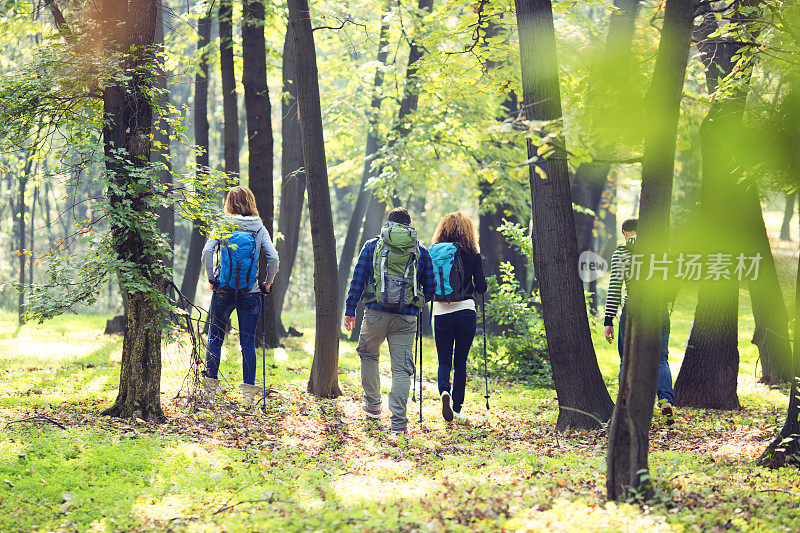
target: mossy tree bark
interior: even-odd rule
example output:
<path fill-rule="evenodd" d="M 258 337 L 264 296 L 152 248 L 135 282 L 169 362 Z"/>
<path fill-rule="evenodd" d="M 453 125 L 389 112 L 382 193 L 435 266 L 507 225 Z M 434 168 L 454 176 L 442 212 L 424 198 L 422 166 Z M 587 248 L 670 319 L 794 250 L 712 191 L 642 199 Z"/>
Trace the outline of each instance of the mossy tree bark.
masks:
<path fill-rule="evenodd" d="M 109 223 L 116 258 L 126 267 L 120 278 L 129 298 L 127 327 L 124 335 L 119 391 L 114 405 L 102 413 L 106 415 L 139 418 L 150 421 L 164 421 L 164 416 L 160 402 L 162 312 L 156 295 L 163 290 L 165 269 L 157 242 L 158 227 L 150 187 L 141 185 L 139 172 L 149 164 L 151 145 L 150 138 L 153 121 L 152 105 L 149 87 L 152 82 L 153 62 L 153 47 L 158 8 L 156 0 L 133 0 L 125 1 L 105 0 L 101 5 L 101 25 L 105 44 L 111 53 L 121 53 L 122 71 L 127 75 L 103 89 L 104 126 L 103 131 L 104 149 L 109 182 Z M 145 283 L 152 287 L 148 292 L 141 287 Z"/>

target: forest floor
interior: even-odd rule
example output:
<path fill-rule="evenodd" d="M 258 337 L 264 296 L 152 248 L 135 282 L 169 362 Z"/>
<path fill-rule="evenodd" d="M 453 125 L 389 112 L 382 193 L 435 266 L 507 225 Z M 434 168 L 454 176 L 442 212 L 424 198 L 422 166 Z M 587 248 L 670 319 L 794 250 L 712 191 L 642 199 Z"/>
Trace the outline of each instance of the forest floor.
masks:
<path fill-rule="evenodd" d="M 184 342 L 165 346 L 162 402 L 170 421 L 160 426 L 98 416 L 113 400 L 118 379 L 121 338 L 101 334 L 105 317 L 73 316 L 17 328 L 13 315 L 0 313 L 0 531 L 56 530 L 276 530 L 447 531 L 470 530 L 579 531 L 797 531 L 800 527 L 800 474 L 795 468 L 772 472 L 753 465 L 784 419 L 787 389 L 770 389 L 757 383 L 756 353 L 748 338 L 752 328 L 748 297 L 742 292 L 739 392 L 744 409 L 733 412 L 680 409 L 676 425 L 668 427 L 656 416 L 651 429 L 651 466 L 657 498 L 650 505 L 608 503 L 605 498 L 605 432 L 601 430 L 558 434 L 552 431 L 558 408 L 552 391 L 492 379 L 491 410 L 484 409 L 481 375 L 472 377 L 465 406 L 470 424 L 447 424 L 442 420 L 432 380 L 426 382 L 423 425 L 418 424 L 417 403 L 409 402 L 410 434 L 393 443 L 388 436 L 388 411 L 380 421 L 367 422 L 361 414 L 358 362 L 353 343 L 341 343 L 340 376 L 343 397 L 319 401 L 305 392 L 313 345 L 313 317 L 294 313 L 286 318 L 305 332 L 303 337 L 291 338 L 268 359 L 269 394 L 266 413 L 246 414 L 237 410 L 241 366 L 235 344 L 228 344 L 230 359 L 222 363 L 224 392 L 215 411 L 189 412 L 185 395 L 189 357 Z M 694 295 L 681 294 L 673 314 L 671 346 L 672 375 L 677 376 L 692 317 Z M 594 332 L 598 358 L 613 398 L 619 357 L 603 340 L 598 323 Z M 432 379 L 436 353 L 429 338 L 425 344 L 425 370 Z M 388 372 L 388 357 L 383 357 L 382 368 Z"/>

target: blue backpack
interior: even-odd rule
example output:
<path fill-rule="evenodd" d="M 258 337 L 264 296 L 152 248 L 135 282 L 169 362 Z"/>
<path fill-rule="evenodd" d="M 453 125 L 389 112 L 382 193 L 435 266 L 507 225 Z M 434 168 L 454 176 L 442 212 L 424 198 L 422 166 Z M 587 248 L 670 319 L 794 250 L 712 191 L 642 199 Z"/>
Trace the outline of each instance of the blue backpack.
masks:
<path fill-rule="evenodd" d="M 467 292 L 469 284 L 466 278 L 462 256 L 464 252 L 458 243 L 444 243 L 431 244 L 429 251 L 432 261 L 436 285 L 435 300 L 449 302 L 463 301 L 468 298 Z"/>
<path fill-rule="evenodd" d="M 258 274 L 258 264 L 257 235 L 263 228 L 256 231 L 239 229 L 221 235 L 219 239 L 218 252 L 218 259 L 219 271 L 217 279 L 218 288 L 223 292 L 232 293 L 248 292 L 252 286 Z"/>

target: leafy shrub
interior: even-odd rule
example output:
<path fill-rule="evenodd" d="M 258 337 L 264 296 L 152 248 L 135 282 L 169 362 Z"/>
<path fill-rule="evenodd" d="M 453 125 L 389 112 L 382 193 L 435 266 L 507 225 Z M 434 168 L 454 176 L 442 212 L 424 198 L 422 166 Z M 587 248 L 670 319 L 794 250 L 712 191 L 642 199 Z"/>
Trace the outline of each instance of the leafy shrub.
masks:
<path fill-rule="evenodd" d="M 503 334 L 490 336 L 487 340 L 487 366 L 491 374 L 503 378 L 520 380 L 536 386 L 551 386 L 551 370 L 547 350 L 543 323 L 537 310 L 539 303 L 536 298 L 527 294 L 521 287 L 514 274 L 513 265 L 504 262 L 501 266 L 500 281 L 492 277 L 488 280 L 488 293 L 491 297 L 486 304 L 486 319 L 503 328 Z M 469 359 L 474 371 L 483 372 L 482 339 L 473 344 L 473 355 Z"/>

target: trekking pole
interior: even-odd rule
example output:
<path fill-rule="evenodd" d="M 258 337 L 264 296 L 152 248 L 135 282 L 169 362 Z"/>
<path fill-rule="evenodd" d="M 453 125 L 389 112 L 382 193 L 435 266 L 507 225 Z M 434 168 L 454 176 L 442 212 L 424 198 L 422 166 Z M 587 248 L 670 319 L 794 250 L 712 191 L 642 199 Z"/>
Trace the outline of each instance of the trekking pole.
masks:
<path fill-rule="evenodd" d="M 422 347 L 422 338 L 421 329 L 422 317 L 420 312 L 417 319 L 417 336 L 419 343 L 419 384 L 420 388 L 419 395 L 419 414 L 420 416 L 419 420 L 421 426 L 422 425 L 423 419 L 423 377 L 422 364 L 423 360 Z"/>
<path fill-rule="evenodd" d="M 417 364 L 418 342 L 418 327 L 415 333 L 414 346 L 414 372 L 412 382 L 412 401 L 415 402 L 417 401 L 416 396 L 416 380 Z"/>
<path fill-rule="evenodd" d="M 485 387 L 485 392 L 486 407 L 488 411 L 490 409 L 489 402 L 488 380 L 487 359 L 487 344 L 486 327 L 485 304 L 485 294 L 481 294 L 482 302 L 481 306 L 482 310 L 483 334 L 484 367 Z"/>
<path fill-rule="evenodd" d="M 265 304 L 266 297 L 262 292 L 261 297 L 261 311 L 262 333 L 262 411 L 266 413 L 266 354 L 265 356 L 266 349 Z"/>

